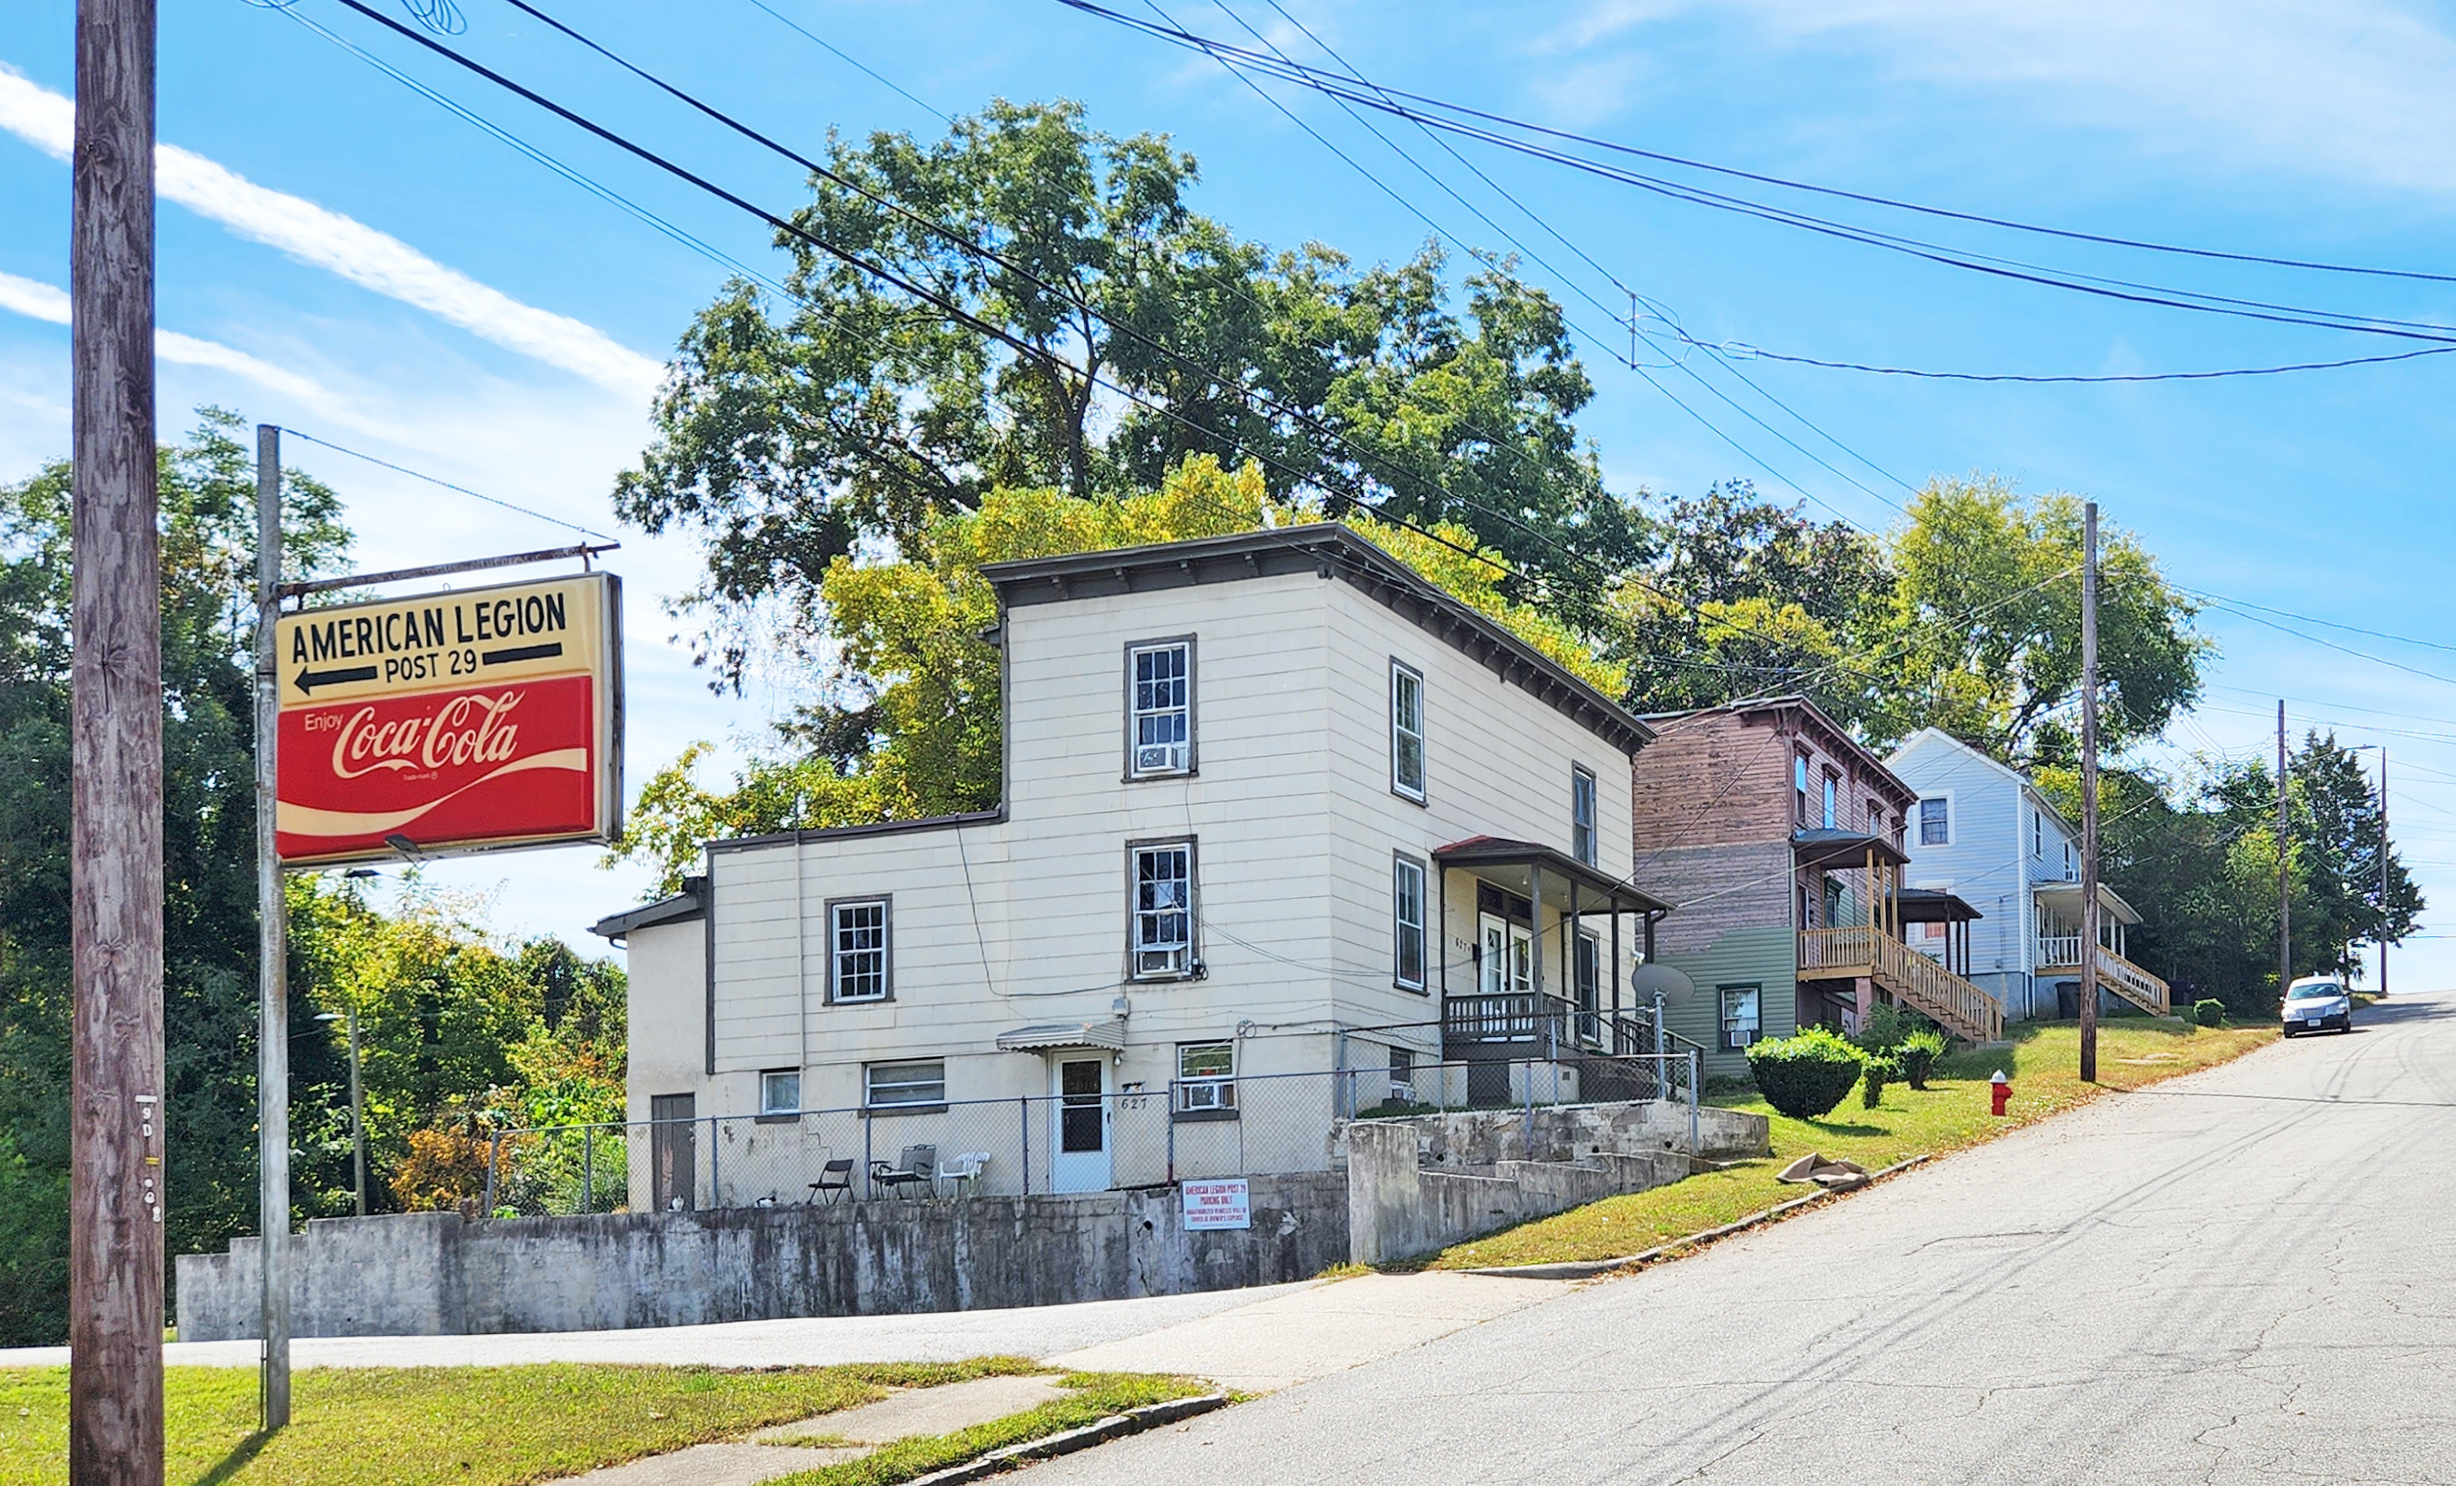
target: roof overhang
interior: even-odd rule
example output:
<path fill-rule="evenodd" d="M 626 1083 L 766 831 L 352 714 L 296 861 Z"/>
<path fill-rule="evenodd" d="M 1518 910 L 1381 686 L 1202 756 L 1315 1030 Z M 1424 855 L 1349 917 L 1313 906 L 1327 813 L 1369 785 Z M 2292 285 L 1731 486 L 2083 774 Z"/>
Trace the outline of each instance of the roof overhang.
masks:
<path fill-rule="evenodd" d="M 1668 914 L 1674 905 L 1582 862 L 1558 849 L 1536 843 L 1480 836 L 1433 849 L 1431 856 L 1441 867 L 1461 869 L 1532 899 L 1539 873 L 1544 903 L 1562 911 Z"/>
<path fill-rule="evenodd" d="M 1093 1050 L 1121 1052 L 1125 1042 L 1125 1027 L 1123 1019 L 1112 1017 L 1074 1022 L 1035 1024 L 1011 1029 L 997 1035 L 996 1045 L 1000 1050 L 1019 1051 Z"/>
<path fill-rule="evenodd" d="M 1897 914 L 1902 923 L 1960 923 L 1978 920 L 1984 916 L 1976 908 L 1949 891 L 1913 888 L 1901 890 L 1896 896 Z"/>
<path fill-rule="evenodd" d="M 680 894 L 604 918 L 592 926 L 590 932 L 619 944 L 630 933 L 638 929 L 699 918 L 704 914 L 705 877 L 694 876 L 685 879 L 685 890 Z"/>
<path fill-rule="evenodd" d="M 1886 838 L 1872 834 L 1838 829 L 1818 828 L 1796 831 L 1792 837 L 1796 866 L 1832 869 L 1846 869 L 1866 866 L 1870 859 L 1893 866 L 1906 866 L 1910 859 L 1906 852 Z"/>
<path fill-rule="evenodd" d="M 2082 885 L 2077 882 L 2036 884 L 2033 891 L 2039 901 L 2077 918 L 2083 905 Z M 2099 902 L 2102 910 L 2114 914 L 2118 921 L 2128 926 L 2143 923 L 2143 916 L 2110 887 L 2101 882 L 2099 886 Z"/>

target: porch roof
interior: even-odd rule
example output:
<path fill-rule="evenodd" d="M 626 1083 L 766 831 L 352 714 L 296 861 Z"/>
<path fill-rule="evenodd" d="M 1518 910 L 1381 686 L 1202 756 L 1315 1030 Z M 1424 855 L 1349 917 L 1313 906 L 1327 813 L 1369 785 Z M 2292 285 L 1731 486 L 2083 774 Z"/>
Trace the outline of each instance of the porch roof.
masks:
<path fill-rule="evenodd" d="M 1951 892 L 1933 889 L 1908 888 L 1897 893 L 1898 915 L 1902 923 L 1959 923 L 1973 921 L 1984 917 L 1977 909 Z"/>
<path fill-rule="evenodd" d="M 1882 836 L 1833 828 L 1813 828 L 1794 831 L 1793 838 L 1796 865 L 1804 867 L 1845 868 L 1865 866 L 1871 851 L 1877 861 L 1896 866 L 1908 865 L 1909 857 L 1901 848 Z"/>
<path fill-rule="evenodd" d="M 1011 1029 L 997 1035 L 996 1046 L 1002 1050 L 1032 1051 L 1072 1049 L 1122 1050 L 1124 1045 L 1124 1023 L 1120 1018 L 1112 1017 L 1074 1022 L 1035 1024 Z"/>
<path fill-rule="evenodd" d="M 1583 912 L 1669 913 L 1676 906 L 1584 863 L 1565 852 L 1544 844 L 1479 835 L 1433 849 L 1433 860 L 1444 868 L 1456 867 L 1531 897 L 1534 869 L 1542 869 L 1545 904 L 1566 911 L 1570 908 L 1570 888 L 1573 884 L 1581 891 L 1577 907 Z"/>
<path fill-rule="evenodd" d="M 2082 908 L 2082 885 L 2076 881 L 2036 884 L 2033 891 L 2041 905 L 2068 916 L 2077 922 Z M 2102 910 L 2113 914 L 2119 922 L 2127 926 L 2139 924 L 2144 920 L 2142 915 L 2104 883 L 2099 883 L 2099 900 Z"/>

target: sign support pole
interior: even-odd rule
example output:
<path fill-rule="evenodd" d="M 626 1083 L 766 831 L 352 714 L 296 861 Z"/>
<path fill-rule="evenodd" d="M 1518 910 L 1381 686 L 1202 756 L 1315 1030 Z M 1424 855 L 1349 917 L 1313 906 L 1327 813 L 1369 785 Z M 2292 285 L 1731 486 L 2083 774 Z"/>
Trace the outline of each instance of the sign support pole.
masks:
<path fill-rule="evenodd" d="M 277 638 L 281 560 L 281 500 L 280 429 L 259 424 L 257 456 L 258 503 L 257 644 L 255 687 L 256 774 L 255 793 L 260 932 L 258 1105 L 259 1109 L 261 1312 L 261 1418 L 266 1431 L 286 1427 L 291 1415 L 289 1239 L 290 1211 L 286 925 L 282 870 L 277 847 L 278 745 Z"/>
<path fill-rule="evenodd" d="M 80 0 L 76 7 L 72 199 L 72 568 L 69 879 L 72 973 L 68 1227 L 69 1343 L 67 1478 L 75 1486 L 160 1486 L 164 1474 L 163 1313 L 164 1108 L 162 714 L 154 358 L 155 0 Z"/>

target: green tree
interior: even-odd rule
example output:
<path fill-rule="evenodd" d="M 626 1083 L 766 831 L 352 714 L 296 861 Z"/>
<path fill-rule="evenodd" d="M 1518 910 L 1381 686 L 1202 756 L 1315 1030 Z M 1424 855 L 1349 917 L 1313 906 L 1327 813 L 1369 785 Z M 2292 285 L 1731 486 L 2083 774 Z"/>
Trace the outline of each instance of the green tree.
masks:
<path fill-rule="evenodd" d="M 1857 725 L 1872 709 L 1871 679 L 1857 658 L 1863 641 L 1883 618 L 1892 583 L 1885 549 L 1878 541 L 1841 522 L 1821 524 L 1806 519 L 1803 505 L 1781 506 L 1763 499 L 1747 481 L 1713 485 L 1702 498 L 1669 500 L 1643 521 L 1644 560 L 1625 575 L 1613 598 L 1608 644 L 1631 662 L 1638 689 L 1630 700 L 1643 710 L 1668 711 L 1715 705 L 1735 698 L 1805 692 L 1843 723 Z"/>
<path fill-rule="evenodd" d="M 999 101 L 928 146 L 900 133 L 830 143 L 828 167 L 844 184 L 817 176 L 797 226 L 927 290 L 910 294 L 782 232 L 791 298 L 777 303 L 745 281 L 730 282 L 684 333 L 642 462 L 616 482 L 617 512 L 647 530 L 692 529 L 703 538 L 707 576 L 690 600 L 717 621 L 704 658 L 728 684 L 773 649 L 793 658 L 809 651 L 818 590 L 832 563 L 868 540 L 910 540 L 936 515 L 976 509 L 998 488 L 1049 488 L 1081 500 L 1151 488 L 1188 457 L 1262 461 L 1275 498 L 1312 492 L 1338 514 L 1352 496 L 1406 521 L 1458 523 L 1514 563 L 1522 597 L 1542 590 L 1571 612 L 1598 604 L 1611 572 L 1635 552 L 1633 526 L 1569 421 L 1593 396 L 1557 304 L 1497 269 L 1467 278 L 1464 313 L 1453 307 L 1439 252 L 1364 272 L 1322 246 L 1276 256 L 1189 208 L 1197 165 L 1158 135 L 1121 138 L 1089 129 L 1078 104 L 1018 105 Z"/>
<path fill-rule="evenodd" d="M 158 468 L 162 545 L 167 1200 L 164 1235 L 172 1253 L 214 1248 L 254 1226 L 255 915 L 251 650 L 256 478 L 238 417 L 208 408 L 185 443 L 161 450 Z M 0 1132 L 0 1344 L 56 1341 L 64 1330 L 69 1023 L 70 468 L 61 461 L 0 490 Z M 284 517 L 293 577 L 329 569 L 348 545 L 333 492 L 308 476 L 287 473 Z M 302 1081 L 329 1080 L 328 1059 L 311 1040 L 294 1055 Z M 293 1015 L 312 1013 L 304 998 L 294 998 Z"/>
<path fill-rule="evenodd" d="M 1904 524 L 1887 541 L 1892 580 L 1889 611 L 1871 636 L 1874 702 L 1865 726 L 1874 738 L 1888 741 L 1930 724 L 1976 743 L 2016 766 L 2072 760 L 2081 668 L 2080 602 L 2083 517 L 2081 500 L 2062 493 L 2024 499 L 2001 480 L 1935 480 L 1912 501 Z M 2109 754 L 2156 736 L 2200 695 L 2200 666 L 2211 645 L 2191 630 L 2196 605 L 2165 582 L 2154 559 L 2131 533 L 2103 523 L 2100 532 L 2100 639 L 2103 743 Z"/>

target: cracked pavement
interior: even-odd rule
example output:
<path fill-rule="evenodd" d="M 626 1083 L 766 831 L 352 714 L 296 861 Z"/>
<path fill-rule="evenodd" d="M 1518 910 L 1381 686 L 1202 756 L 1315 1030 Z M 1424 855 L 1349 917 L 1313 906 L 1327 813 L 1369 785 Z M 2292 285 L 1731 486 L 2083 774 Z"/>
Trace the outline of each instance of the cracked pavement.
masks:
<path fill-rule="evenodd" d="M 1179 1426 L 1032 1469 L 1037 1486 L 1234 1474 L 1241 1486 L 1338 1481 L 1618 1483 L 1685 1482 L 2456 1482 L 2456 1201 L 2438 1182 L 2456 1169 L 2456 994 L 2399 997 L 2362 1013 L 2356 1033 L 2277 1044 L 2214 1071 L 2119 1095 L 1642 1275 L 1598 1282 L 1401 1353 Z"/>

